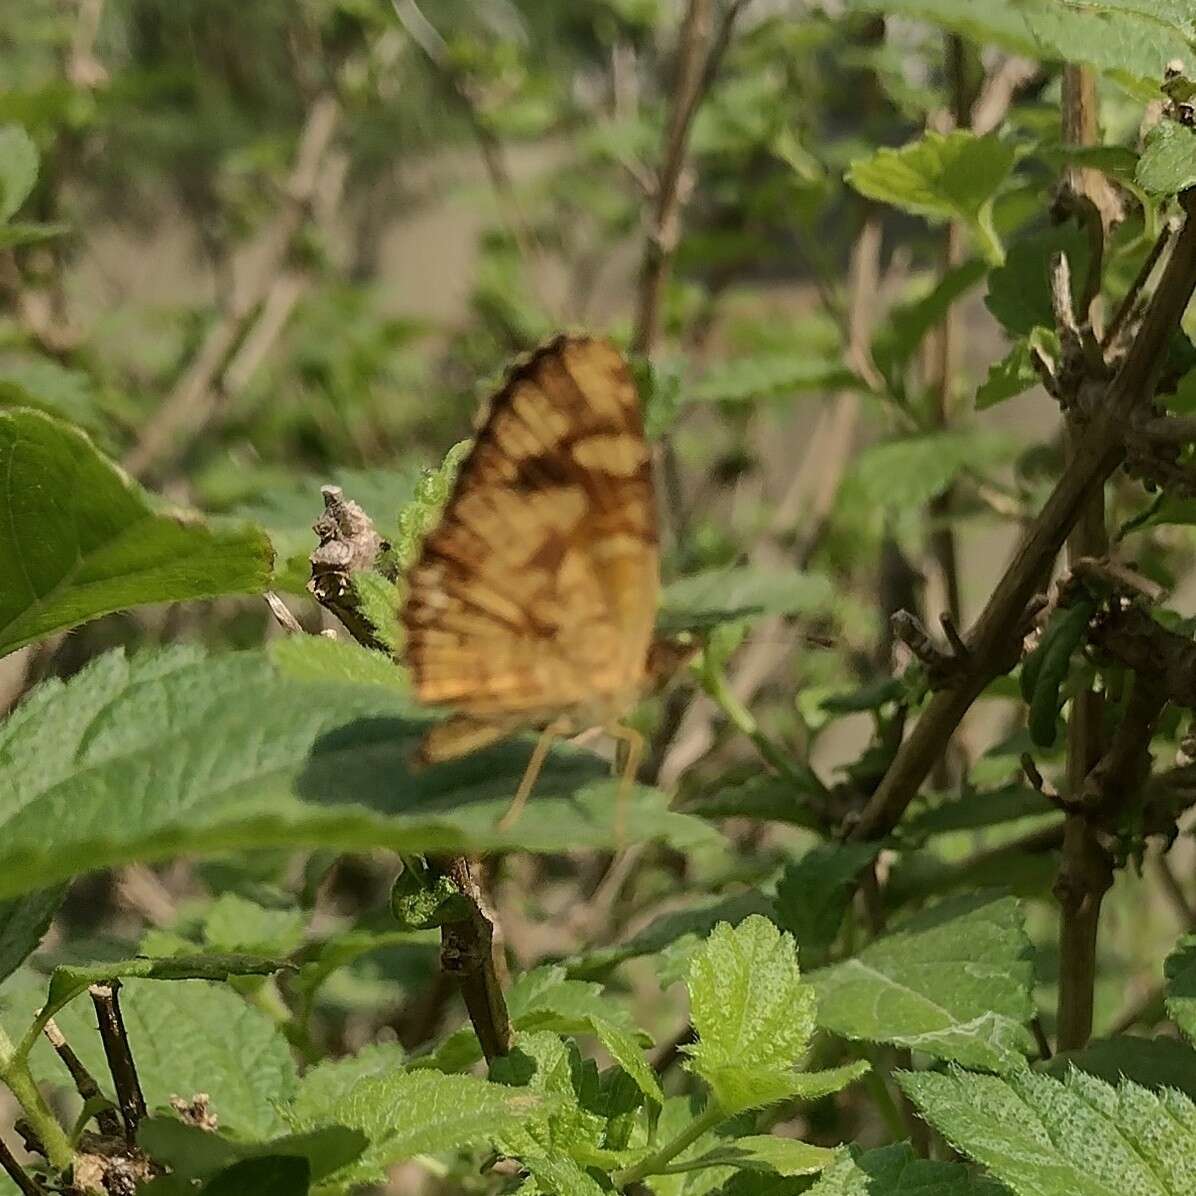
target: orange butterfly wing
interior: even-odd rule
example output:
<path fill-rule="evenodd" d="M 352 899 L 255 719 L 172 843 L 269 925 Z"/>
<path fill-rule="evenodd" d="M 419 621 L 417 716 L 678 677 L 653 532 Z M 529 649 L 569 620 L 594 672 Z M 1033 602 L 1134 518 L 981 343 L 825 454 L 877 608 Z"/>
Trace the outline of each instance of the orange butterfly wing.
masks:
<path fill-rule="evenodd" d="M 621 714 L 642 689 L 660 587 L 652 469 L 634 381 L 619 351 L 603 340 L 561 336 L 514 368 L 493 402 L 442 516 L 407 577 L 408 594 L 401 616 L 407 633 L 406 656 L 421 703 L 452 706 L 460 717 L 431 731 L 423 753 L 432 760 L 465 753 L 521 727 L 542 725 L 563 716 L 579 730 Z"/>

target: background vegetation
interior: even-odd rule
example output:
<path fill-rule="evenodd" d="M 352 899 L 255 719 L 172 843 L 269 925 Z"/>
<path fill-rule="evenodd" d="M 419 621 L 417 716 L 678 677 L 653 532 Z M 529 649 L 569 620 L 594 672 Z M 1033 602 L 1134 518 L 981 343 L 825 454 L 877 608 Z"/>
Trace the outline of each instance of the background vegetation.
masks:
<path fill-rule="evenodd" d="M 1196 355 L 1183 318 L 1196 278 L 1196 5 L 1187 0 L 595 0 L 441 0 L 29 0 L 0 17 L 0 913 L 0 1192 L 276 1194 L 650 1191 L 658 1195 L 1191 1193 L 1196 1173 L 1196 907 L 1193 871 Z M 496 829 L 528 755 L 525 741 L 415 775 L 405 761 L 426 717 L 407 700 L 396 620 L 404 567 L 444 498 L 474 411 L 512 357 L 564 326 L 612 335 L 635 363 L 656 460 L 666 588 L 660 623 L 698 635 L 704 650 L 673 691 L 632 713 L 652 746 L 620 844 L 603 746 L 557 750 L 521 823 Z"/>

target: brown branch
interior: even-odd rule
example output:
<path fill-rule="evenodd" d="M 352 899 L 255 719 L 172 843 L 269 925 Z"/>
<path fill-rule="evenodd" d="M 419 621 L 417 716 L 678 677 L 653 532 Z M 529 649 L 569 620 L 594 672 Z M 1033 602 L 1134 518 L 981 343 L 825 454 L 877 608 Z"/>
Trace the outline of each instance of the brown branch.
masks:
<path fill-rule="evenodd" d="M 497 966 L 496 919 L 473 875 L 471 863 L 466 857 L 456 856 L 445 861 L 445 869 L 459 891 L 471 899 L 471 916 L 466 920 L 444 924 L 442 928 L 441 960 L 444 971 L 457 979 L 470 1018 L 487 1062 L 510 1053 L 512 1042 L 512 1032 Z"/>
<path fill-rule="evenodd" d="M 688 197 L 684 179 L 690 131 L 699 106 L 715 78 L 722 58 L 730 42 L 735 22 L 748 0 L 732 0 L 725 10 L 717 33 L 712 33 L 712 0 L 689 0 L 680 31 L 676 67 L 671 89 L 672 101 L 666 123 L 652 211 L 645 241 L 638 285 L 631 349 L 636 355 L 647 356 L 653 352 L 658 339 L 665 288 L 680 235 L 681 215 Z"/>
<path fill-rule="evenodd" d="M 51 1017 L 44 1027 L 45 1036 L 67 1069 L 78 1093 L 85 1102 L 103 1099 L 98 1083 L 66 1041 L 55 1021 Z M 113 1109 L 105 1107 L 94 1115 L 101 1133 L 113 1136 L 122 1135 L 121 1121 Z"/>
<path fill-rule="evenodd" d="M 475 90 L 468 79 L 452 61 L 448 45 L 414 0 L 392 0 L 394 10 L 406 33 L 422 52 L 463 113 L 474 137 L 503 222 L 516 245 L 523 260 L 533 274 L 531 280 L 534 290 L 540 290 L 537 274 L 543 267 L 543 250 L 521 207 L 501 142 L 483 115 Z"/>
<path fill-rule="evenodd" d="M 1123 434 L 1136 410 L 1152 396 L 1167 340 L 1186 309 L 1196 283 L 1196 194 L 1189 190 L 1179 197 L 1187 217 L 1139 331 L 1048 500 L 1028 530 L 968 636 L 972 667 L 958 684 L 933 696 L 852 832 L 854 838 L 883 837 L 895 826 L 962 718 L 990 680 L 1008 670 L 1018 660 L 1021 625 L 1029 601 L 1044 584 L 1056 556 L 1086 504 L 1112 474 L 1124 456 Z"/>
<path fill-rule="evenodd" d="M 123 1119 L 125 1140 L 130 1147 L 135 1145 L 138 1127 L 147 1114 L 147 1110 L 121 1011 L 118 997 L 120 982 L 115 979 L 108 983 L 92 985 L 89 991 L 96 1012 L 98 1028 L 117 1095 L 117 1101 Z"/>
<path fill-rule="evenodd" d="M 2 1139 L 0 1139 L 0 1167 L 10 1178 L 23 1196 L 47 1196 L 46 1189 L 35 1179 L 27 1173 Z"/>
<path fill-rule="evenodd" d="M 226 310 L 214 324 L 168 396 L 147 421 L 123 462 L 130 473 L 139 476 L 159 467 L 166 458 L 177 457 L 181 449 L 208 421 L 217 402 L 213 396 L 239 345 L 253 343 L 246 335 L 258 312 L 268 312 L 274 322 L 280 300 L 273 293 L 286 285 L 287 263 L 293 242 L 305 223 L 327 166 L 326 160 L 340 117 L 340 104 L 332 94 L 324 93 L 313 102 L 299 138 L 294 164 L 278 213 L 259 241 L 255 254 L 256 266 L 243 286 L 235 291 Z"/>
<path fill-rule="evenodd" d="M 496 918 L 474 876 L 470 861 L 462 855 L 435 859 L 434 863 L 470 901 L 470 916 L 441 926 L 441 968 L 459 981 L 466 1008 L 487 1060 L 509 1053 L 513 1040 L 500 977 L 505 971 L 501 951 L 501 937 Z M 345 498 L 339 487 L 327 486 L 323 490 L 325 510 L 314 526 L 321 542 L 311 557 L 312 577 L 308 587 L 319 602 L 342 622 L 353 638 L 369 649 L 389 651 L 359 607 L 351 582 L 352 573 L 377 566 L 388 545 L 378 534 L 368 514 L 356 503 Z"/>
<path fill-rule="evenodd" d="M 1086 813 L 1075 811 L 1066 816 L 1062 857 L 1054 889 L 1060 905 L 1060 975 L 1057 999 L 1058 1050 L 1081 1048 L 1091 1035 L 1099 915 L 1103 897 L 1112 884 L 1112 860 L 1099 841 L 1097 829 Z M 1103 752 L 1103 697 L 1090 685 L 1072 698 L 1068 722 L 1067 765 L 1067 800 L 1076 806 Z M 1065 361 L 1073 360 L 1078 398 L 1091 358 L 1085 348 L 1095 344 L 1090 321 L 1100 285 L 1100 270 L 1093 261 L 1078 324 L 1072 307 L 1070 281 L 1065 258 L 1060 255 L 1052 272 L 1052 299 Z M 1067 64 L 1064 68 L 1062 108 L 1064 143 L 1081 146 L 1095 145 L 1098 140 L 1096 83 L 1091 68 Z M 1103 486 L 1092 488 L 1067 539 L 1067 560 L 1072 566 L 1081 559 L 1103 557 L 1108 549 Z M 1103 222 L 1092 217 L 1101 195 L 1108 191 L 1108 183 L 1098 171 L 1068 169 L 1065 184 L 1074 195 L 1092 199 L 1087 224 L 1103 240 Z M 1082 433 L 1082 408 L 1078 402 L 1065 408 L 1067 452 L 1072 454 Z"/>

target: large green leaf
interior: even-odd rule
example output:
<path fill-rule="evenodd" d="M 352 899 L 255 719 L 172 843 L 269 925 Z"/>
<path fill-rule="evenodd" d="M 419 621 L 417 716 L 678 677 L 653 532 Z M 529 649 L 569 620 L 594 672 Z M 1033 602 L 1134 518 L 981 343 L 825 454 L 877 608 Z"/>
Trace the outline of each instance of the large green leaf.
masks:
<path fill-rule="evenodd" d="M 458 761 L 414 773 L 408 759 L 430 722 L 391 687 L 293 680 L 257 651 L 207 659 L 195 650 L 177 649 L 129 659 L 119 652 L 100 657 L 69 682 L 44 683 L 0 728 L 0 898 L 16 895 L 79 873 L 135 859 L 268 846 L 419 851 L 483 851 L 501 847 L 548 851 L 614 845 L 616 784 L 592 754 L 562 745 L 549 758 L 527 815 L 513 828 L 496 827 L 528 762 L 529 744 L 517 740 Z M 628 803 L 626 835 L 691 845 L 714 837 L 700 821 L 668 811 L 664 793 L 636 786 Z M 303 646 L 287 644 L 288 661 Z"/>
<path fill-rule="evenodd" d="M 1189 1098 L 1170 1088 L 1156 1094 L 1128 1081 L 1115 1088 L 1081 1071 L 1072 1071 L 1064 1082 L 1025 1070 L 1002 1077 L 978 1075 L 953 1067 L 948 1073 L 904 1073 L 900 1078 L 902 1087 L 923 1114 L 954 1147 L 982 1164 L 1017 1196 L 1184 1196 L 1196 1191 L 1196 1106 Z"/>
<path fill-rule="evenodd" d="M 311 1130 L 334 1124 L 362 1132 L 370 1143 L 361 1158 L 334 1175 L 338 1185 L 361 1184 L 380 1181 L 388 1165 L 417 1154 L 445 1152 L 476 1144 L 491 1143 L 518 1129 L 548 1106 L 544 1097 L 525 1089 L 516 1089 L 464 1075 L 448 1075 L 428 1070 L 366 1076 L 318 1111 L 306 1105 L 302 1111 L 284 1110 L 294 1130 Z"/>
<path fill-rule="evenodd" d="M 1024 1056 L 1034 1045 L 1026 1025 L 1034 1013 L 1031 998 L 1032 966 L 1021 911 L 1015 899 L 968 899 L 946 902 L 868 946 L 857 956 L 809 975 L 818 994 L 818 1024 L 847 1038 L 889 1042 L 985 1069 L 1004 1070 L 1025 1066 Z"/>
<path fill-rule="evenodd" d="M 0 655 L 53 632 L 125 607 L 237 593 L 261 592 L 269 583 L 271 548 L 261 532 L 248 526 L 212 528 L 191 514 L 161 506 L 98 451 L 84 433 L 44 413 L 28 409 L 0 410 L 0 476 L 6 480 L 0 494 Z"/>
<path fill-rule="evenodd" d="M 196 979 L 165 983 L 133 978 L 123 984 L 120 995 L 122 1014 L 149 1109 L 169 1111 L 171 1097 L 207 1093 L 222 1130 L 244 1140 L 257 1141 L 276 1136 L 286 1129 L 274 1106 L 293 1097 L 297 1081 L 290 1047 L 271 1018 L 256 1009 L 226 985 Z M 56 1022 L 77 1054 L 111 1097 L 107 1067 L 90 1002 L 81 999 L 56 1013 Z M 45 987 L 19 975 L 0 992 L 4 1029 L 16 1038 L 31 1023 L 45 998 Z M 36 1043 L 29 1059 L 38 1080 L 63 1087 L 68 1080 L 60 1062 L 43 1040 Z"/>
<path fill-rule="evenodd" d="M 1049 1073 L 1062 1080 L 1073 1067 L 1113 1084 L 1126 1079 L 1154 1091 L 1169 1087 L 1181 1091 L 1196 1101 L 1196 1050 L 1172 1037 L 1146 1038 L 1128 1035 L 1118 1035 L 1094 1040 L 1081 1050 L 1056 1053 L 1045 1067 Z"/>
<path fill-rule="evenodd" d="M 922 138 L 899 149 L 879 148 L 868 158 L 855 160 L 847 173 L 847 181 L 863 195 L 912 213 L 938 219 L 958 219 L 970 229 L 982 254 L 993 264 L 1003 261 L 1003 250 L 992 222 L 992 200 L 1012 168 L 1016 154 L 1014 146 L 993 135 L 979 137 L 963 129 L 946 135 L 927 131 Z"/>
<path fill-rule="evenodd" d="M 1188 40 L 1191 33 L 1191 14 L 1181 0 L 1093 0 L 1081 4 L 1075 0 L 988 0 L 983 4 L 961 3 L 956 0 L 848 0 L 850 8 L 924 19 L 983 42 L 991 42 L 1019 53 L 1046 60 L 1080 62 L 1139 83 L 1145 95 L 1161 82 L 1168 62 L 1177 58 L 1191 68 L 1194 59 Z"/>

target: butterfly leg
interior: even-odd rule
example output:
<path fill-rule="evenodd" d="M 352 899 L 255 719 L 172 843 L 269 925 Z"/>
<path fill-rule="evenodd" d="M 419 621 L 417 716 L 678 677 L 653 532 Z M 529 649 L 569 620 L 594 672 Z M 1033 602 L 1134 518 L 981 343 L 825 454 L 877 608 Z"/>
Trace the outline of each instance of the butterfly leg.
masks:
<path fill-rule="evenodd" d="M 626 809 L 632 785 L 635 781 L 644 753 L 645 742 L 642 734 L 630 727 L 616 723 L 607 728 L 608 733 L 617 741 L 625 743 L 627 747 L 626 759 L 620 775 L 616 797 L 615 816 L 615 832 L 617 841 L 622 844 L 625 837 Z"/>
<path fill-rule="evenodd" d="M 552 743 L 563 735 L 568 725 L 561 719 L 548 724 L 540 734 L 524 774 L 511 803 L 497 825 L 499 830 L 508 830 L 513 826 L 520 816 L 537 779 Z"/>

